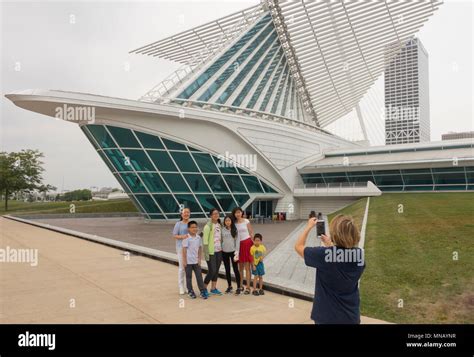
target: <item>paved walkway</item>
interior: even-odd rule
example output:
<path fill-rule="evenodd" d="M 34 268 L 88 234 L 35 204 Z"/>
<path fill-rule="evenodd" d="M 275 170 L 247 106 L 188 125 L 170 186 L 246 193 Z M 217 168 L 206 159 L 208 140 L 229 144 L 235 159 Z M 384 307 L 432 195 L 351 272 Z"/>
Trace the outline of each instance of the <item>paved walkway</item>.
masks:
<path fill-rule="evenodd" d="M 0 323 L 278 323 L 311 323 L 309 317 L 312 303 L 268 292 L 265 296 L 229 296 L 213 297 L 208 300 L 191 300 L 177 294 L 177 266 L 140 256 L 131 256 L 128 261 L 120 250 L 0 217 L 0 249 L 38 249 L 39 261 L 37 267 L 26 263 L 0 262 Z M 363 317 L 362 323 L 376 323 L 380 321 Z M 221 279 L 219 286 L 225 285 Z"/>
<path fill-rule="evenodd" d="M 176 253 L 175 241 L 172 237 L 171 233 L 175 223 L 157 222 L 149 222 L 139 217 L 89 218 L 62 218 L 32 219 L 35 221 L 73 230 L 100 236 L 145 247 L 172 253 Z M 266 248 L 270 251 L 282 241 L 292 231 L 299 225 L 299 221 L 285 221 L 280 222 L 261 224 L 253 224 L 255 233 L 261 233 L 264 238 Z M 204 224 L 199 222 L 201 230 Z"/>
<path fill-rule="evenodd" d="M 305 294 L 313 296 L 315 284 L 316 269 L 305 265 L 304 260 L 295 251 L 294 247 L 297 239 L 305 227 L 307 222 L 301 222 L 299 226 L 284 240 L 276 247 L 270 253 L 265 260 L 266 276 L 266 280 L 273 284 L 287 287 L 287 289 L 305 293 Z M 320 246 L 320 240 L 316 235 L 316 228 L 310 232 L 305 246 Z M 324 217 L 327 223 L 327 216 Z"/>

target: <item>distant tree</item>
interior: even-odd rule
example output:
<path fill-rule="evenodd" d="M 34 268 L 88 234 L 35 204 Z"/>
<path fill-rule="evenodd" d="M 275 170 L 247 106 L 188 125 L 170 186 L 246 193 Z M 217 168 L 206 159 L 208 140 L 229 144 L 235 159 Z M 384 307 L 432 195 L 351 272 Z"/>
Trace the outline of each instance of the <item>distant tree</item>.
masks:
<path fill-rule="evenodd" d="M 4 193 L 5 197 L 5 211 L 8 211 L 8 200 L 10 195 L 22 190 L 35 190 L 41 187 L 42 183 L 43 163 L 40 159 L 45 156 L 37 150 L 31 150 L 29 149 L 18 152 L 0 152 L 0 192 Z"/>
<path fill-rule="evenodd" d="M 84 201 L 92 199 L 92 194 L 90 190 L 86 189 L 81 189 L 83 190 L 76 190 L 64 193 L 62 197 L 63 201 Z"/>
<path fill-rule="evenodd" d="M 27 201 L 31 203 L 31 202 L 35 202 L 36 201 L 36 197 L 34 195 L 32 191 L 29 191 L 27 194 Z"/>
<path fill-rule="evenodd" d="M 47 184 L 46 185 L 42 184 L 37 188 L 38 192 L 42 194 L 43 201 L 44 200 L 46 200 L 46 196 L 47 192 L 52 191 L 56 191 L 57 188 L 54 186 Z"/>

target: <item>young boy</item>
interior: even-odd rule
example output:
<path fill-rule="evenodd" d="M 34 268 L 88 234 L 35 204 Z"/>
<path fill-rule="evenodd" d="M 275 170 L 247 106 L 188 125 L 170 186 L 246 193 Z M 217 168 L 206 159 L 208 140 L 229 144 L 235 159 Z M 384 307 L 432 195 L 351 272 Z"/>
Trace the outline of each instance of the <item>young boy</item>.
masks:
<path fill-rule="evenodd" d="M 204 285 L 200 264 L 202 255 L 202 238 L 197 234 L 198 226 L 196 221 L 189 221 L 188 226 L 188 237 L 182 241 L 183 253 L 183 264 L 185 268 L 186 280 L 188 295 L 193 299 L 197 298 L 193 290 L 192 283 L 192 272 L 194 271 L 199 289 L 201 293 L 200 295 L 202 299 L 207 299 L 208 295 Z"/>
<path fill-rule="evenodd" d="M 305 247 L 308 235 L 318 222 L 317 218 L 310 218 L 306 227 L 296 242 L 295 249 L 300 256 L 304 258 L 306 265 L 316 268 L 315 295 L 311 317 L 316 324 L 360 324 L 360 301 L 358 284 L 365 267 L 363 256 L 363 250 L 357 247 L 360 239 L 359 231 L 351 216 L 336 215 L 331 222 L 329 228 L 330 236 L 321 235 L 322 247 Z"/>
<path fill-rule="evenodd" d="M 263 276 L 265 273 L 263 260 L 266 252 L 266 248 L 262 243 L 263 239 L 262 234 L 256 233 L 253 240 L 254 243 L 250 250 L 251 255 L 253 259 L 253 265 L 252 274 L 254 275 L 253 286 L 253 290 L 252 294 L 256 296 L 264 295 L 263 286 Z M 257 289 L 257 279 L 258 281 L 259 289 Z"/>

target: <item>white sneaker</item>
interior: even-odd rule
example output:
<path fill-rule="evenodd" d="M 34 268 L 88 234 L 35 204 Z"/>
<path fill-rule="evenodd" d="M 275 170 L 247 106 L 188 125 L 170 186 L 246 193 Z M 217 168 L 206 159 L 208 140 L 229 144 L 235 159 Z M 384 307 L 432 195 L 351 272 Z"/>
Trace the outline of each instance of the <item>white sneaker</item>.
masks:
<path fill-rule="evenodd" d="M 179 294 L 182 295 L 186 294 L 186 292 L 184 288 L 185 287 L 180 287 L 179 290 Z"/>

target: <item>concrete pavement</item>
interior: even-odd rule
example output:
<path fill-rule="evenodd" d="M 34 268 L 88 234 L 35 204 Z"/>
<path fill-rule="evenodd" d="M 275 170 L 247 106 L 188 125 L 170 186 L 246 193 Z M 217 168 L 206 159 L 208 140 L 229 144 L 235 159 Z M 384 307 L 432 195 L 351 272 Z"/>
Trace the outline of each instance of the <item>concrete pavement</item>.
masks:
<path fill-rule="evenodd" d="M 266 280 L 275 285 L 287 287 L 286 289 L 299 292 L 311 297 L 314 296 L 316 273 L 316 269 L 305 265 L 304 260 L 295 251 L 294 246 L 299 236 L 306 226 L 307 222 L 303 220 L 297 228 L 292 232 L 277 246 L 271 251 L 265 259 L 265 265 L 267 273 Z M 320 246 L 320 240 L 316 235 L 316 228 L 309 233 L 306 246 L 312 247 L 316 246 Z M 324 216 L 325 221 L 328 221 L 327 216 Z M 326 224 L 326 234 L 328 229 Z"/>
<path fill-rule="evenodd" d="M 126 256 L 120 250 L 0 217 L 0 249 L 38 249 L 38 266 L 32 266 L 28 263 L 0 262 L 0 323 L 279 323 L 312 323 L 309 317 L 312 303 L 269 292 L 264 296 L 226 296 L 212 297 L 206 301 L 200 299 L 192 300 L 177 294 L 177 266 L 140 256 Z M 374 323 L 378 320 L 363 318 L 363 323 Z M 226 283 L 221 279 L 217 285 L 224 289 Z"/>
<path fill-rule="evenodd" d="M 175 253 L 175 241 L 172 237 L 171 233 L 176 222 L 159 222 L 147 221 L 139 217 L 87 218 L 78 218 L 73 215 L 69 218 L 45 218 L 39 219 L 24 217 L 36 222 L 45 223 L 55 226 L 104 237 L 149 248 L 156 249 L 161 251 Z M 282 241 L 299 223 L 299 221 L 284 221 L 280 222 L 262 224 L 253 223 L 254 232 L 262 233 L 267 250 L 270 251 Z M 198 225 L 202 231 L 205 223 L 199 222 Z"/>

